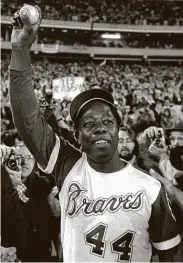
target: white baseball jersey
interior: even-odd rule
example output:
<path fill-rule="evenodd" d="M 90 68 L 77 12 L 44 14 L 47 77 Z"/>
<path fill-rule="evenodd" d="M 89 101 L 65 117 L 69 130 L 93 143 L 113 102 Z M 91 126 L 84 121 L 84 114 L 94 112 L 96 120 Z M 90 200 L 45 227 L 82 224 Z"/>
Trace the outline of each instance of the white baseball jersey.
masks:
<path fill-rule="evenodd" d="M 61 208 L 61 239 L 63 251 L 64 262 L 150 262 L 152 255 L 152 244 L 156 249 L 163 250 L 167 250 L 177 245 L 180 241 L 180 237 L 177 233 L 175 225 L 175 220 L 170 209 L 167 198 L 161 187 L 161 183 L 145 173 L 135 168 L 129 162 L 122 170 L 111 173 L 100 173 L 91 168 L 87 161 L 86 153 L 80 154 L 67 143 L 57 138 L 57 141 L 50 158 L 47 169 L 52 170 L 54 165 L 54 172 L 58 180 L 58 184 L 60 189 L 59 197 Z"/>

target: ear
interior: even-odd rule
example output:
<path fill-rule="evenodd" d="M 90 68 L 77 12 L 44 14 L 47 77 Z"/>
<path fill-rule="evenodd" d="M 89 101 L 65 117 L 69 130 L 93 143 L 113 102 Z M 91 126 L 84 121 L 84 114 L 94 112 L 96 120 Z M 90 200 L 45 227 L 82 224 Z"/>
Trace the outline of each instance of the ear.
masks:
<path fill-rule="evenodd" d="M 81 144 L 80 135 L 78 130 L 74 130 L 74 139 L 80 144 Z"/>
<path fill-rule="evenodd" d="M 81 145 L 81 140 L 80 133 L 78 133 L 78 139 L 77 139 L 79 144 Z"/>

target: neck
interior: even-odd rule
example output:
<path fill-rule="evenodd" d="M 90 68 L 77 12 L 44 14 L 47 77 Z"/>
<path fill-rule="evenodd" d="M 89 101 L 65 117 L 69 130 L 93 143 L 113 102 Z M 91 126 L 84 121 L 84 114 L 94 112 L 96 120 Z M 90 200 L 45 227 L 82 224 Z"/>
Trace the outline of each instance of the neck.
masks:
<path fill-rule="evenodd" d="M 121 160 L 119 156 L 118 152 L 116 152 L 113 157 L 109 160 L 107 160 L 103 162 L 97 162 L 93 160 L 88 156 L 87 157 L 88 162 L 91 167 L 98 172 L 106 173 L 110 173 L 118 171 L 122 169 L 126 164 L 126 163 Z"/>

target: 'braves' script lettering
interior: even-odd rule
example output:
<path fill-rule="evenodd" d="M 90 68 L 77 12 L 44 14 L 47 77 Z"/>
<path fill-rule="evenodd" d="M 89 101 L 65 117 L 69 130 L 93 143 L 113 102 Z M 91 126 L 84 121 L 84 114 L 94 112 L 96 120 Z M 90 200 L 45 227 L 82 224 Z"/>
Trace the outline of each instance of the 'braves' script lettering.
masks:
<path fill-rule="evenodd" d="M 144 191 L 140 191 L 135 194 L 130 193 L 125 195 L 126 196 L 119 195 L 121 196 L 112 196 L 109 198 L 99 198 L 95 200 L 89 200 L 87 196 L 83 196 L 83 194 L 88 191 L 87 190 L 81 187 L 78 183 L 74 182 L 69 187 L 67 213 L 70 217 L 76 216 L 81 212 L 87 216 L 92 215 L 100 215 L 108 211 L 112 213 L 113 213 L 119 210 L 120 208 L 125 211 L 135 211 L 140 210 L 143 204 L 143 196 L 146 195 Z"/>

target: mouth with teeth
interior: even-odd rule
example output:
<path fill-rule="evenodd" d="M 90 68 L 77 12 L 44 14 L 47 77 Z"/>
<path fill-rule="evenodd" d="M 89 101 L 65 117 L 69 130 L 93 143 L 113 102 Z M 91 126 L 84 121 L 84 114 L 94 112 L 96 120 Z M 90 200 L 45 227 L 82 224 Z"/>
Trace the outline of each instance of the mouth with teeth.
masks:
<path fill-rule="evenodd" d="M 122 147 L 121 152 L 129 152 L 129 149 L 125 148 L 123 148 Z"/>
<path fill-rule="evenodd" d="M 94 143 L 97 148 L 103 148 L 109 145 L 109 142 L 105 140 L 97 140 L 99 141 L 95 141 L 95 143 Z"/>

